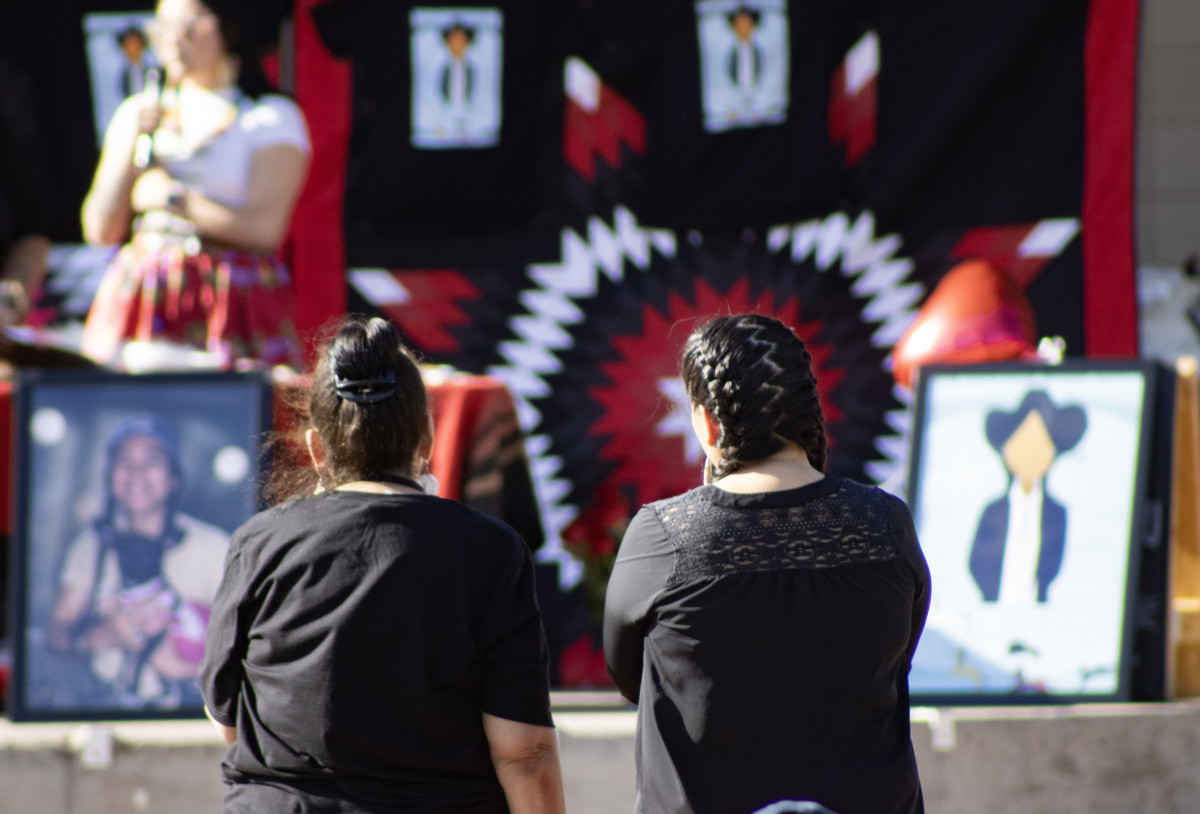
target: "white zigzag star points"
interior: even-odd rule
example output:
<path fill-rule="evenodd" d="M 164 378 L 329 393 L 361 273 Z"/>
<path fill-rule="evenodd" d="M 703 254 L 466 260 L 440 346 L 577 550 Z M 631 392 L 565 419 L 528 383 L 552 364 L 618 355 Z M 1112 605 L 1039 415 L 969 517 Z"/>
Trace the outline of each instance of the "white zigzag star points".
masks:
<path fill-rule="evenodd" d="M 587 223 L 587 239 L 569 227 L 561 233 L 561 253 L 559 262 L 529 265 L 528 273 L 535 286 L 519 294 L 527 313 L 510 317 L 509 325 L 518 338 L 502 343 L 499 350 L 506 363 L 490 367 L 487 373 L 505 382 L 513 394 L 526 444 L 547 540 L 536 555 L 541 562 L 558 562 L 560 585 L 566 590 L 579 583 L 583 566 L 563 548 L 561 533 L 579 515 L 578 507 L 564 502 L 572 486 L 562 475 L 562 459 L 549 453 L 552 439 L 539 432 L 542 416 L 534 401 L 550 393 L 545 377 L 562 370 L 558 352 L 571 346 L 569 327 L 585 320 L 585 308 L 579 304 L 596 295 L 600 275 L 619 283 L 627 273 L 649 269 L 652 251 L 669 258 L 677 253 L 674 232 L 641 228 L 630 210 L 617 206 L 611 224 L 593 216 Z M 916 316 L 914 307 L 924 294 L 921 284 L 904 282 L 914 270 L 912 261 L 895 255 L 902 243 L 897 235 L 875 236 L 873 215 L 866 211 L 852 221 L 846 213 L 834 213 L 823 219 L 774 227 L 768 232 L 767 247 L 776 252 L 788 249 L 797 263 L 811 256 L 820 272 L 828 272 L 840 259 L 841 273 L 852 279 L 851 293 L 867 300 L 862 318 L 877 325 L 871 340 L 876 347 L 892 347 Z M 875 444 L 882 459 L 866 463 L 866 472 L 889 492 L 902 488 L 907 455 L 908 393 L 897 387 L 896 396 L 905 409 L 890 411 L 884 418 L 896 434 L 878 438 Z M 658 432 L 692 438 L 690 414 L 680 407 L 658 425 Z M 659 390 L 678 405 L 682 382 L 666 379 L 660 381 Z M 687 446 L 689 461 L 696 452 Z"/>
<path fill-rule="evenodd" d="M 582 565 L 563 548 L 561 533 L 578 515 L 578 508 L 563 502 L 572 485 L 561 476 L 562 459 L 548 454 L 551 439 L 538 433 L 542 414 L 531 401 L 550 393 L 544 376 L 562 370 L 556 351 L 568 348 L 571 342 L 566 326 L 578 324 L 585 318 L 578 302 L 596 295 L 600 273 L 618 283 L 630 269 L 644 271 L 649 267 L 652 250 L 669 257 L 675 254 L 675 240 L 672 233 L 641 228 L 632 213 L 623 207 L 615 208 L 612 226 L 595 216 L 588 220 L 587 240 L 571 228 L 564 229 L 561 236 L 561 260 L 557 263 L 531 264 L 528 275 L 540 287 L 522 292 L 519 299 L 529 313 L 512 317 L 508 323 L 519 339 L 502 343 L 499 351 L 508 363 L 491 367 L 487 373 L 505 382 L 513 393 L 521 426 L 527 436 L 527 449 L 547 540 L 537 553 L 538 560 L 558 562 L 560 585 L 566 590 L 577 584 L 582 575 Z"/>
<path fill-rule="evenodd" d="M 658 391 L 673 404 L 672 411 L 657 424 L 656 431 L 660 436 L 678 435 L 682 437 L 685 449 L 685 460 L 691 463 L 700 461 L 705 455 L 693 429 L 691 417 L 692 413 L 691 399 L 682 380 L 677 377 L 658 379 Z"/>
<path fill-rule="evenodd" d="M 916 305 L 923 297 L 924 287 L 918 282 L 904 283 L 915 268 L 910 259 L 896 256 L 902 242 L 898 235 L 875 236 L 873 214 L 866 210 L 853 221 L 844 213 L 834 213 L 824 219 L 774 227 L 768 234 L 768 248 L 782 252 L 790 241 L 792 259 L 799 262 L 812 255 L 819 271 L 828 271 L 840 257 L 842 275 L 852 279 L 851 291 L 856 297 L 869 298 L 862 312 L 863 320 L 878 325 L 871 338 L 872 345 L 883 348 L 893 347 L 917 315 Z M 874 444 L 882 459 L 865 462 L 864 469 L 884 490 L 902 493 L 907 463 L 909 393 L 897 386 L 893 393 L 904 408 L 887 412 L 885 421 L 897 434 L 877 437 Z M 890 374 L 890 355 L 883 365 L 886 373 Z"/>

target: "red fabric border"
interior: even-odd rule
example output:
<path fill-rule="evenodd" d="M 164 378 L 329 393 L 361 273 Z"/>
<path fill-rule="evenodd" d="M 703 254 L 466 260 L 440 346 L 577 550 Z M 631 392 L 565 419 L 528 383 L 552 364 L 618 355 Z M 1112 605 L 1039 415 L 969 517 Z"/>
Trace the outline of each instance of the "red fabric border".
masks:
<path fill-rule="evenodd" d="M 1137 356 L 1138 336 L 1133 224 L 1134 132 L 1139 0 L 1090 0 L 1085 45 L 1085 137 L 1082 228 L 1085 355 L 1090 357 Z"/>
<path fill-rule="evenodd" d="M 306 344 L 306 357 L 311 357 L 312 341 L 317 328 L 346 311 L 347 294 L 343 210 L 345 193 L 345 177 L 351 121 L 351 72 L 349 64 L 338 60 L 324 47 L 309 11 L 325 0 L 295 0 L 295 90 L 297 102 L 305 113 L 313 149 L 313 157 L 305 187 L 298 202 L 292 221 L 293 269 L 297 331 Z"/>

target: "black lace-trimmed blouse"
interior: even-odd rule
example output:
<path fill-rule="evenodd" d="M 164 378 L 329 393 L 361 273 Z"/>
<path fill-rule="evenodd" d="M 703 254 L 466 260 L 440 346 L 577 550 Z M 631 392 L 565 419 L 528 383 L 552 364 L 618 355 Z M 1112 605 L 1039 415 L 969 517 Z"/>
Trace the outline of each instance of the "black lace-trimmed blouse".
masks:
<path fill-rule="evenodd" d="M 609 670 L 623 695 L 639 705 L 637 811 L 646 813 L 747 814 L 778 800 L 815 800 L 839 814 L 882 814 L 924 811 L 910 738 L 907 675 L 929 605 L 929 577 L 908 510 L 900 500 L 880 490 L 840 478 L 828 477 L 800 489 L 741 496 L 708 486 L 646 506 L 635 516 L 621 545 L 607 593 L 604 638 Z"/>

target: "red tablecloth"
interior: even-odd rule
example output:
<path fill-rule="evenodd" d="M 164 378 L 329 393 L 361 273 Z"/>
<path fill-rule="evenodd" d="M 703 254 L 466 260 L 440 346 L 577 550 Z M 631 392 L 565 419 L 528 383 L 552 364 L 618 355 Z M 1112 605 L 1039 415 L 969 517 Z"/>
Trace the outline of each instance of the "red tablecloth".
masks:
<path fill-rule="evenodd" d="M 503 383 L 490 377 L 458 375 L 428 386 L 435 425 L 435 443 L 429 469 L 439 479 L 441 496 L 458 499 L 486 513 L 506 521 L 535 549 L 543 543 L 544 536 L 524 442 L 511 393 Z"/>

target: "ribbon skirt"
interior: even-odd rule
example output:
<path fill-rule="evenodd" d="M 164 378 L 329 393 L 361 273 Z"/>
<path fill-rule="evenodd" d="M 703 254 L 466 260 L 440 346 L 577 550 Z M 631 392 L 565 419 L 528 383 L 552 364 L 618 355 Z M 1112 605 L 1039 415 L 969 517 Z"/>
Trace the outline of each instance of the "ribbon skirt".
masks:
<path fill-rule="evenodd" d="M 206 249 L 190 255 L 180 246 L 149 249 L 134 242 L 122 248 L 106 270 L 85 323 L 81 349 L 84 354 L 102 363 L 110 363 L 126 341 L 165 341 L 221 355 L 227 368 L 242 359 L 258 360 L 268 365 L 286 364 L 301 369 L 302 361 L 293 318 L 293 298 L 289 271 L 277 257 L 233 249 Z"/>

